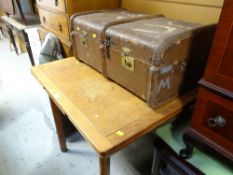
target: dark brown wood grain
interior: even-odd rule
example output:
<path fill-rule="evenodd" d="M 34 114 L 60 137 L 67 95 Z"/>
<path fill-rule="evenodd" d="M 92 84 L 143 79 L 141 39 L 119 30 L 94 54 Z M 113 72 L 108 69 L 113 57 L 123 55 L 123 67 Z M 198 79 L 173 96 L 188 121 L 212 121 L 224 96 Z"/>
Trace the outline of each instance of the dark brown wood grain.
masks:
<path fill-rule="evenodd" d="M 221 156 L 233 162 L 233 114 L 233 44 L 233 5 L 233 0 L 225 0 L 220 19 L 216 32 L 209 57 L 204 77 L 204 79 L 200 81 L 201 86 L 199 90 L 198 96 L 194 112 L 192 118 L 192 125 L 186 132 L 184 136 L 184 140 L 188 148 L 191 145 L 195 145 L 199 147 L 207 147 L 207 150 L 211 150 Z"/>
<path fill-rule="evenodd" d="M 232 101 L 221 96 L 215 94 L 203 88 L 200 88 L 199 91 L 195 110 L 192 119 L 192 127 L 197 131 L 201 133 L 207 137 L 207 138 L 212 140 L 217 144 L 226 149 L 232 152 L 233 152 L 233 137 L 232 133 L 233 119 L 233 101 Z M 208 121 L 210 118 L 214 118 L 218 116 L 222 116 L 226 121 L 226 125 L 223 127 L 216 126 L 212 126 L 212 127 L 208 125 Z"/>
<path fill-rule="evenodd" d="M 232 14 L 233 6 L 233 2 L 230 0 L 226 0 L 224 4 L 220 19 L 211 51 L 209 56 L 209 60 L 204 77 L 207 81 L 217 85 L 231 91 L 233 91 L 233 59 L 232 60 L 233 54 L 233 28 L 232 30 L 233 22 L 233 12 Z"/>

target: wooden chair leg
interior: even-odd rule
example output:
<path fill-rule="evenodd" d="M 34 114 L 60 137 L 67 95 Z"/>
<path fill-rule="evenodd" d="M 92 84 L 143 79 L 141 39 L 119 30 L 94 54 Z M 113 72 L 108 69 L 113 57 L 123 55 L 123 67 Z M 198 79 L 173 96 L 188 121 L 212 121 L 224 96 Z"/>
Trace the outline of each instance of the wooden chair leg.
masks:
<path fill-rule="evenodd" d="M 3 30 L 1 26 L 0 27 L 0 39 L 3 38 Z"/>
<path fill-rule="evenodd" d="M 152 169 L 152 175 L 158 175 L 161 167 L 161 162 L 163 162 L 165 163 L 174 169 L 180 174 L 185 175 L 191 175 L 189 174 L 196 175 L 203 175 L 205 174 L 185 160 L 185 159 L 178 155 L 177 154 L 172 148 L 159 137 L 156 137 L 154 144 L 155 145 L 156 153 L 154 156 L 154 161 Z"/>
<path fill-rule="evenodd" d="M 99 160 L 100 174 L 101 175 L 110 175 L 110 157 L 101 157 L 100 155 Z"/>
<path fill-rule="evenodd" d="M 155 149 L 154 152 L 153 162 L 152 166 L 152 170 L 151 175 L 158 175 L 159 174 L 159 170 L 160 166 L 159 167 L 161 158 L 160 156 L 161 156 L 159 151 Z"/>
<path fill-rule="evenodd" d="M 13 33 L 13 32 L 10 26 L 7 25 L 7 31 L 9 36 L 10 44 L 12 43 L 14 48 L 14 51 L 15 49 L 17 56 L 19 54 L 18 51 L 15 40 Z"/>
<path fill-rule="evenodd" d="M 17 7 L 19 11 L 19 13 L 25 25 L 27 25 L 27 22 L 25 18 L 23 10 L 21 5 L 20 0 L 15 0 Z"/>

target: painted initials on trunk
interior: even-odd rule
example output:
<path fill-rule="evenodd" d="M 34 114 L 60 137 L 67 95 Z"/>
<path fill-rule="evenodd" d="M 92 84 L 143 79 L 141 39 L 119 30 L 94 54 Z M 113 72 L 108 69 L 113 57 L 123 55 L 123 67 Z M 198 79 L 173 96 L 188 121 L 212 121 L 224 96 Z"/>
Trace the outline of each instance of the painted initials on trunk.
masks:
<path fill-rule="evenodd" d="M 164 88 L 170 89 L 171 88 L 170 77 L 168 77 L 165 79 L 160 80 L 160 81 L 157 92 L 159 94 L 161 90 L 162 89 L 166 89 Z"/>

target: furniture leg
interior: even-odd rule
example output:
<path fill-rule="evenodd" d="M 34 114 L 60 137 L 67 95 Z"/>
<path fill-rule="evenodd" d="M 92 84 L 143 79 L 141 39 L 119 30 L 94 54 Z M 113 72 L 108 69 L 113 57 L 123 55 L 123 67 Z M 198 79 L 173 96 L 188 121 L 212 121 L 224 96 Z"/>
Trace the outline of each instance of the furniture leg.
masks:
<path fill-rule="evenodd" d="M 10 41 L 13 45 L 15 51 L 17 55 L 19 54 L 18 51 L 14 37 L 11 27 L 8 25 L 6 25 L 8 34 L 9 36 Z"/>
<path fill-rule="evenodd" d="M 186 146 L 186 148 L 181 150 L 180 152 L 180 156 L 184 158 L 184 159 L 188 159 L 192 157 L 193 148 L 194 146 L 187 133 L 184 133 L 183 138 L 183 140 Z"/>
<path fill-rule="evenodd" d="M 110 175 L 110 157 L 103 157 L 99 156 L 99 163 L 100 171 L 100 175 Z"/>
<path fill-rule="evenodd" d="M 21 4 L 19 0 L 15 0 L 17 6 L 21 17 L 23 20 L 25 24 L 26 26 L 27 24 L 27 22 L 25 18 Z"/>
<path fill-rule="evenodd" d="M 0 35 L 0 40 L 3 36 L 3 30 L 1 26 L 0 25 L 0 30 L 1 34 Z"/>
<path fill-rule="evenodd" d="M 63 122 L 63 117 L 64 117 L 60 110 L 59 109 L 54 102 L 50 99 L 50 102 L 52 110 L 55 123 L 57 131 L 59 141 L 60 145 L 60 148 L 62 152 L 66 152 L 67 151 L 66 140 L 64 127 Z"/>
<path fill-rule="evenodd" d="M 35 66 L 35 64 L 32 52 L 29 40 L 28 35 L 25 31 L 24 29 L 22 32 L 23 33 L 23 37 L 25 42 L 26 48 L 31 62 L 32 66 Z"/>
<path fill-rule="evenodd" d="M 184 159 L 180 156 L 178 156 L 176 152 L 163 140 L 159 137 L 156 137 L 154 144 L 155 146 L 155 151 L 153 160 L 152 175 L 169 174 L 171 173 L 163 173 L 167 165 L 167 167 L 172 167 L 178 174 L 187 175 L 191 175 L 189 174 L 196 175 L 203 175 L 205 174 Z"/>
<path fill-rule="evenodd" d="M 151 175 L 157 175 L 161 174 L 159 173 L 160 165 L 160 161 L 161 159 L 159 151 L 158 152 L 155 148 L 153 159 L 152 170 Z"/>
<path fill-rule="evenodd" d="M 35 4 L 34 0 L 29 0 L 30 6 L 31 9 L 33 13 L 37 13 L 36 12 L 34 5 L 34 2 Z"/>

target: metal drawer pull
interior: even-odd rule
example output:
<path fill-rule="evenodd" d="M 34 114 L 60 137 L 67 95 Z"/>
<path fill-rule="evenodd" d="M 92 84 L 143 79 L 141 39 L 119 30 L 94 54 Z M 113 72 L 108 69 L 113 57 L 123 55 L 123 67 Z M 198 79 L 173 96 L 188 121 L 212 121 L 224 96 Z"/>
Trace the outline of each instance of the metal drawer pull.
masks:
<path fill-rule="evenodd" d="M 216 126 L 223 128 L 221 127 L 225 127 L 226 123 L 226 122 L 225 118 L 221 116 L 218 116 L 214 118 L 209 118 L 208 121 L 208 125 L 211 127 L 218 127 Z"/>
<path fill-rule="evenodd" d="M 55 0 L 55 6 L 58 6 L 58 0 Z"/>
<path fill-rule="evenodd" d="M 63 30 L 62 25 L 60 24 L 57 26 L 59 27 L 59 31 L 62 32 Z"/>
<path fill-rule="evenodd" d="M 43 17 L 43 22 L 46 23 L 46 19 L 47 18 Z"/>

